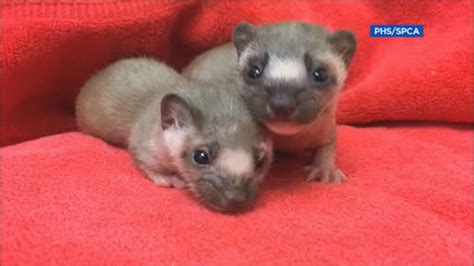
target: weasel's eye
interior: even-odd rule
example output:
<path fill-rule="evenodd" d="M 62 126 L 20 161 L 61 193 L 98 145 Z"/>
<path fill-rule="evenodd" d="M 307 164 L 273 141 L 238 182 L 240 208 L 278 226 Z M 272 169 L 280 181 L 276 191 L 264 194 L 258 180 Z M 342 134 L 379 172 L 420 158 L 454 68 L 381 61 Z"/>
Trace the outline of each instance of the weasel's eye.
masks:
<path fill-rule="evenodd" d="M 247 74 L 248 76 L 249 77 L 253 79 L 258 79 L 262 74 L 262 70 L 255 66 L 253 67 L 249 70 Z"/>
<path fill-rule="evenodd" d="M 320 83 L 324 82 L 328 80 L 328 76 L 327 71 L 325 68 L 317 68 L 313 73 L 313 78 L 316 82 L 320 82 Z"/>
<path fill-rule="evenodd" d="M 209 154 L 204 150 L 200 149 L 195 151 L 194 151 L 193 155 L 193 159 L 194 163 L 201 165 L 206 165 L 210 163 L 209 156 Z"/>

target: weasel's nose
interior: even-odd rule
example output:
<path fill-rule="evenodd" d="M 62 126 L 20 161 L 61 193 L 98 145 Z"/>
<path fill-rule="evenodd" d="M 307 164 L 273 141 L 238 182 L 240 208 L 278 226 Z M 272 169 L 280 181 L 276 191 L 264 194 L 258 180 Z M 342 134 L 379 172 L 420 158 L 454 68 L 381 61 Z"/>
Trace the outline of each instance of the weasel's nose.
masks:
<path fill-rule="evenodd" d="M 241 209 L 245 207 L 249 204 L 248 199 L 248 193 L 242 189 L 237 189 L 231 192 L 227 191 L 226 190 L 227 208 L 227 209 L 231 211 L 233 210 L 237 210 Z"/>
<path fill-rule="evenodd" d="M 254 202 L 258 191 L 258 184 L 254 179 L 246 178 L 237 182 L 228 183 L 227 185 L 218 179 L 203 179 L 196 180 L 195 187 L 195 191 L 203 201 L 203 202 L 216 209 L 221 211 L 230 212 L 241 211 L 243 210 Z"/>
<path fill-rule="evenodd" d="M 232 188 L 225 191 L 225 196 L 227 201 L 227 205 L 226 209 L 229 211 L 238 211 L 243 209 L 249 206 L 255 199 L 257 188 L 257 184 L 250 179 L 241 180 L 240 184 L 236 185 Z"/>
<path fill-rule="evenodd" d="M 287 94 L 279 93 L 272 97 L 270 102 L 270 106 L 275 116 L 280 117 L 286 117 L 294 112 L 296 108 L 296 102 L 295 98 Z"/>

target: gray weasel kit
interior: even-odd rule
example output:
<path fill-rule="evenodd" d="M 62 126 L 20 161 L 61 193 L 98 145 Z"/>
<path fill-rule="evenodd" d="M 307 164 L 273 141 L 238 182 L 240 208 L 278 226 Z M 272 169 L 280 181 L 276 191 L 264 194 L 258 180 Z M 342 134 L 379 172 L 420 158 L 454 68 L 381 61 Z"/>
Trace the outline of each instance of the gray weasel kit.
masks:
<path fill-rule="evenodd" d="M 210 50 L 197 57 L 183 72 L 183 76 L 190 80 L 200 80 L 233 84 L 230 88 L 240 89 L 253 116 L 264 124 L 271 131 L 275 149 L 290 151 L 308 149 L 313 151 L 313 163 L 306 168 L 308 172 L 307 180 L 316 180 L 339 183 L 347 178 L 335 165 L 336 126 L 335 117 L 338 97 L 347 74 L 349 64 L 356 49 L 356 39 L 350 31 L 342 30 L 330 32 L 323 27 L 305 23 L 291 22 L 264 25 L 256 27 L 248 23 L 242 22 L 233 30 L 232 42 Z"/>
<path fill-rule="evenodd" d="M 160 186 L 187 187 L 200 199 L 208 205 L 218 210 L 227 211 L 239 209 L 252 203 L 256 196 L 259 184 L 267 171 L 272 158 L 271 140 L 257 125 L 237 90 L 225 88 L 218 82 L 187 81 L 171 68 L 152 59 L 138 58 L 121 60 L 100 71 L 83 86 L 77 99 L 76 110 L 77 123 L 81 131 L 127 149 L 139 168 L 152 180 Z"/>

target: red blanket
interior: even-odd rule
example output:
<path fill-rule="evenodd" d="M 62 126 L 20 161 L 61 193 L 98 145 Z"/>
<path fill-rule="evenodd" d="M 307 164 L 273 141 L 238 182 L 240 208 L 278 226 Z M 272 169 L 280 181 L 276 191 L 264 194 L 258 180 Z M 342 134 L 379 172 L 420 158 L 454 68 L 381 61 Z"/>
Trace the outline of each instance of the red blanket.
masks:
<path fill-rule="evenodd" d="M 358 265 L 468 265 L 472 264 L 472 149 L 472 131 L 467 127 L 420 126 L 357 128 L 344 126 L 340 128 L 339 164 L 350 177 L 349 181 L 340 186 L 305 182 L 301 170 L 304 157 L 297 160 L 279 159 L 275 164 L 275 168 L 263 185 L 263 189 L 254 209 L 238 216 L 231 216 L 213 212 L 199 205 L 190 194 L 183 190 L 167 189 L 156 186 L 135 169 L 128 155 L 123 151 L 107 145 L 100 140 L 77 133 L 63 134 L 9 147 L 2 149 L 3 265 L 28 264 L 97 265 L 101 264 L 150 265 L 213 265 L 287 265 L 295 264 Z"/>
<path fill-rule="evenodd" d="M 339 106 L 338 121 L 347 124 L 363 124 L 371 122 L 412 120 L 434 121 L 442 123 L 400 122 L 367 127 L 340 126 L 338 163 L 350 179 L 340 186 L 304 182 L 301 168 L 307 158 L 279 158 L 262 188 L 262 192 L 253 210 L 236 216 L 215 213 L 201 206 L 185 191 L 157 187 L 136 170 L 127 154 L 94 138 L 75 133 L 62 134 L 2 148 L 0 154 L 2 211 L 1 216 L 1 265 L 36 264 L 85 265 L 89 264 L 160 265 L 211 265 L 366 264 L 472 265 L 472 174 L 473 164 L 472 1 L 252 1 L 131 1 L 127 2 L 101 1 L 19 1 L 3 0 L 1 8 L 2 38 L 1 99 L 1 145 L 6 145 L 57 133 L 75 130 L 74 101 L 79 89 L 95 71 L 120 58 L 143 55 L 157 57 L 180 70 L 197 54 L 218 44 L 229 41 L 232 28 L 240 20 L 261 23 L 293 19 L 324 24 L 333 29 L 341 28 L 354 30 L 359 42 L 359 48 L 351 65 L 351 72 Z M 369 24 L 424 24 L 424 38 L 369 38 Z"/>

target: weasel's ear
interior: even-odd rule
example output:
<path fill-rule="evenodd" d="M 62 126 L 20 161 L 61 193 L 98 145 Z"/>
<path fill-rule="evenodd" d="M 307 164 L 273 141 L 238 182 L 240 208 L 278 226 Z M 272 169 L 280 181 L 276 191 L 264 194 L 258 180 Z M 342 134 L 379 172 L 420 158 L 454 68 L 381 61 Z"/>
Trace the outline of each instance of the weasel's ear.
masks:
<path fill-rule="evenodd" d="M 257 33 L 256 29 L 252 24 L 245 22 L 240 22 L 234 29 L 232 39 L 233 43 L 236 48 L 239 55 L 241 54 L 241 53 L 248 45 L 251 42 L 255 39 Z"/>
<path fill-rule="evenodd" d="M 355 52 L 357 44 L 354 34 L 350 31 L 344 30 L 337 30 L 330 35 L 329 40 L 330 43 L 336 52 L 341 55 L 343 60 L 347 67 L 348 66 Z"/>
<path fill-rule="evenodd" d="M 178 127 L 195 126 L 197 121 L 197 113 L 193 109 L 186 101 L 176 94 L 168 94 L 163 97 L 161 101 L 160 107 L 161 113 L 161 123 L 162 129 L 166 129 L 170 127 Z"/>

